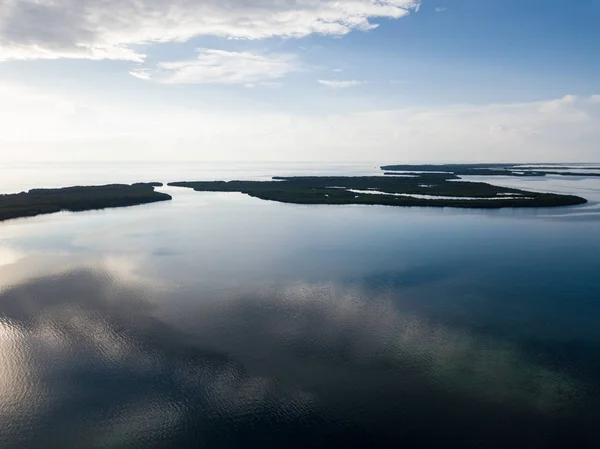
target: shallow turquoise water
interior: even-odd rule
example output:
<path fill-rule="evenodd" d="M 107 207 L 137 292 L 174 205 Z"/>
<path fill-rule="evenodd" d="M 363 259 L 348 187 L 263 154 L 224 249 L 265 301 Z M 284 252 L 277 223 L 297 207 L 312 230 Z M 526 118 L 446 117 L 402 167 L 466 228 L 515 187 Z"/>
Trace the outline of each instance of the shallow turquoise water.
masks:
<path fill-rule="evenodd" d="M 121 209 L 51 215 L 0 223 L 0 448 L 120 447 L 339 447 L 482 448 L 600 448 L 600 326 L 600 233 L 598 204 L 600 181 L 549 179 L 542 181 L 504 179 L 497 182 L 530 182 L 522 187 L 579 192 L 593 201 L 581 208 L 485 211 L 365 206 L 302 206 L 267 202 L 236 194 L 197 193 L 187 189 L 163 188 L 175 197 L 172 202 Z M 18 176 L 3 176 L 2 191 L 17 191 L 44 182 L 46 186 L 144 180 L 170 181 L 229 177 L 223 166 L 127 166 L 59 168 L 40 179 L 39 168 L 24 167 Z M 268 174 L 321 173 L 315 165 L 272 167 L 240 165 L 227 168 L 231 177 L 260 179 Z M 375 170 L 369 165 L 347 164 L 322 168 L 324 174 L 366 174 Z"/>

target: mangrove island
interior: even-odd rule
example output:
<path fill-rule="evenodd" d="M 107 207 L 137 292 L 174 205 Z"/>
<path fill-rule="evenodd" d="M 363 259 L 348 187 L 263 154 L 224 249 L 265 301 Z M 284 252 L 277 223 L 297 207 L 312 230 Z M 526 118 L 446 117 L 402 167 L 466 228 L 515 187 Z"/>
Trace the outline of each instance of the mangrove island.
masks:
<path fill-rule="evenodd" d="M 132 185 L 122 184 L 115 184 L 99 186 L 81 186 L 52 189 L 34 189 L 16 194 L 0 195 L 0 221 L 17 218 L 27 217 L 64 211 L 80 211 L 131 206 L 170 200 L 172 199 L 171 195 L 154 191 L 154 187 L 162 186 L 162 183 L 137 183 Z"/>
<path fill-rule="evenodd" d="M 546 207 L 568 206 L 584 204 L 587 200 L 578 196 L 535 192 L 497 186 L 481 182 L 462 181 L 459 176 L 453 173 L 440 173 L 428 172 L 407 174 L 403 176 L 373 176 L 343 177 L 329 176 L 275 177 L 270 181 L 221 181 L 171 182 L 168 186 L 185 187 L 204 192 L 240 192 L 259 199 L 298 204 L 320 204 L 343 205 L 347 204 L 370 205 L 444 207 L 469 208 Z"/>

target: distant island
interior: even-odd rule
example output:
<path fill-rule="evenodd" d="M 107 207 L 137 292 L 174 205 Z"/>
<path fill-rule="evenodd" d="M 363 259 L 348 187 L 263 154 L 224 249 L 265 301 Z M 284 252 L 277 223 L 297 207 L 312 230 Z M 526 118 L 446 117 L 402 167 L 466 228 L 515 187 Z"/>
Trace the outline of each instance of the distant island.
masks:
<path fill-rule="evenodd" d="M 563 172 L 554 170 L 576 170 L 581 167 L 552 165 L 531 167 L 517 164 L 445 164 L 441 165 L 393 165 L 381 166 L 385 176 L 320 176 L 274 177 L 269 181 L 210 181 L 170 182 L 169 186 L 190 188 L 203 192 L 240 192 L 259 199 L 298 204 L 343 205 L 371 205 L 476 208 L 482 209 L 573 206 L 587 203 L 586 199 L 572 195 L 536 192 L 497 186 L 488 183 L 463 180 L 461 176 L 475 175 L 494 176 L 500 175 L 525 177 L 558 174 L 566 176 L 600 176 L 598 172 Z M 155 191 L 163 183 L 137 183 L 132 185 L 116 184 L 97 186 L 81 186 L 52 189 L 36 189 L 16 194 L 0 195 L 0 221 L 65 211 L 80 211 L 131 206 L 171 200 L 171 195 Z M 600 169 L 600 167 L 585 166 L 586 169 Z"/>
<path fill-rule="evenodd" d="M 600 164 L 585 164 L 585 167 L 565 164 L 544 165 L 530 164 L 509 164 L 494 163 L 490 164 L 434 164 L 412 165 L 385 165 L 380 168 L 386 171 L 385 175 L 397 175 L 399 171 L 403 174 L 415 172 L 443 172 L 461 176 L 492 176 L 543 177 L 547 175 L 554 175 L 580 177 L 600 177 Z M 578 171 L 583 169 L 594 170 L 598 173 Z M 574 170 L 572 171 L 559 171 L 561 170 Z"/>
<path fill-rule="evenodd" d="M 185 187 L 204 192 L 240 192 L 260 199 L 299 204 L 321 204 L 342 205 L 347 204 L 370 205 L 472 208 L 558 207 L 585 204 L 587 200 L 577 196 L 535 192 L 496 186 L 487 183 L 464 181 L 455 173 L 439 173 L 435 170 L 421 170 L 413 168 L 413 173 L 388 176 L 338 177 L 333 176 L 275 177 L 270 181 L 218 181 L 172 182 L 168 186 Z M 425 167 L 426 166 L 401 166 L 405 167 Z M 390 170 L 390 166 L 383 169 Z"/>
<path fill-rule="evenodd" d="M 120 184 L 97 186 L 82 186 L 53 189 L 36 189 L 16 194 L 0 195 L 0 221 L 17 218 L 34 216 L 62 211 L 78 211 L 131 206 L 173 199 L 170 195 L 154 191 L 154 187 L 162 186 L 162 183 L 137 183 L 132 185 Z"/>

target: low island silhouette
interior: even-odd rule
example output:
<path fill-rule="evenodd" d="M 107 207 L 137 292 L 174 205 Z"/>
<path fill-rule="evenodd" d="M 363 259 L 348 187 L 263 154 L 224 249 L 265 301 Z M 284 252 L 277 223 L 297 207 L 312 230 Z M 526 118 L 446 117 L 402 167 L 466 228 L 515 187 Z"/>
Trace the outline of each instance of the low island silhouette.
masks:
<path fill-rule="evenodd" d="M 381 169 L 387 171 L 384 175 L 394 175 L 418 172 L 441 172 L 450 173 L 459 176 L 503 176 L 526 177 L 543 177 L 548 175 L 552 175 L 574 177 L 600 177 L 600 165 L 596 164 L 513 164 L 491 163 L 484 163 L 482 164 L 455 164 L 387 165 L 381 167 Z M 593 172 L 582 170 L 596 170 Z"/>
<path fill-rule="evenodd" d="M 451 172 L 442 172 L 444 166 L 393 166 L 397 167 L 412 167 L 413 171 L 395 172 L 393 176 L 366 176 L 348 177 L 326 176 L 275 177 L 270 181 L 215 181 L 171 182 L 168 186 L 185 187 L 204 192 L 240 192 L 256 198 L 287 203 L 306 204 L 322 204 L 341 205 L 348 204 L 371 205 L 472 208 L 492 208 L 547 207 L 570 206 L 584 204 L 587 200 L 578 196 L 530 191 L 498 186 L 482 182 L 462 180 L 458 174 Z M 381 167 L 385 170 L 393 170 L 393 167 Z M 461 172 L 467 170 L 462 165 Z"/>
<path fill-rule="evenodd" d="M 29 191 L 15 194 L 0 195 L 0 221 L 17 218 L 28 217 L 64 211 L 83 211 L 99 209 L 132 206 L 173 199 L 170 195 L 155 191 L 154 187 L 162 186 L 162 183 L 137 183 L 132 185 L 122 184 L 115 184 L 99 186 L 80 186 L 52 189 L 33 189 Z"/>
<path fill-rule="evenodd" d="M 329 205 L 367 205 L 441 207 L 489 209 L 573 206 L 588 203 L 585 198 L 573 195 L 539 192 L 499 186 L 460 178 L 473 175 L 488 176 L 539 177 L 550 175 L 577 177 L 600 177 L 600 172 L 586 171 L 592 169 L 600 170 L 599 166 L 556 164 L 547 165 L 505 164 L 455 164 L 429 165 L 386 165 L 381 167 L 384 175 L 374 176 L 316 176 L 274 177 L 269 181 L 196 181 L 170 182 L 169 186 L 190 188 L 202 192 L 238 192 L 257 198 L 285 203 Z M 15 194 L 0 195 L 0 221 L 65 211 L 80 211 L 131 206 L 171 200 L 171 195 L 154 190 L 164 184 L 155 183 L 115 184 L 96 186 L 81 186 L 52 189 L 36 189 Z"/>

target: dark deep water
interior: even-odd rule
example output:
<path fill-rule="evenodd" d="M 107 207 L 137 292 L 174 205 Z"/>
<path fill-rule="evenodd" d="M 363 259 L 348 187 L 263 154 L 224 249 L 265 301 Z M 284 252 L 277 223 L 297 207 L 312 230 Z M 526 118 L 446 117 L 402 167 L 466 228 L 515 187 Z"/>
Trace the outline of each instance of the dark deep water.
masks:
<path fill-rule="evenodd" d="M 550 180 L 542 181 L 503 180 L 534 188 L 575 191 L 592 199 L 589 206 L 556 210 L 466 211 L 447 209 L 288 205 L 262 201 L 237 194 L 216 194 L 169 188 L 175 201 L 131 208 L 38 217 L 0 223 L 0 448 L 147 448 L 198 447 L 221 448 L 391 447 L 424 448 L 600 448 L 600 180 Z M 156 176 L 154 180 L 179 180 Z"/>

